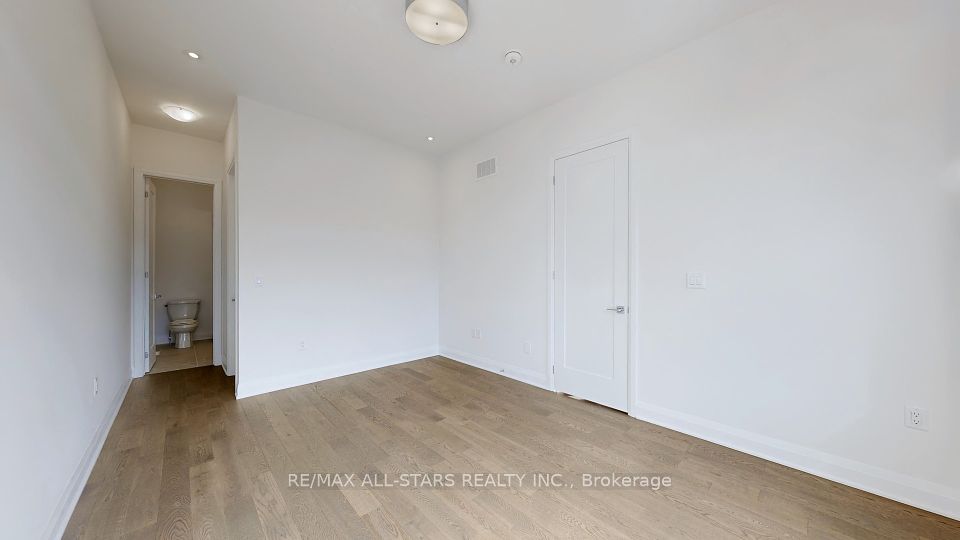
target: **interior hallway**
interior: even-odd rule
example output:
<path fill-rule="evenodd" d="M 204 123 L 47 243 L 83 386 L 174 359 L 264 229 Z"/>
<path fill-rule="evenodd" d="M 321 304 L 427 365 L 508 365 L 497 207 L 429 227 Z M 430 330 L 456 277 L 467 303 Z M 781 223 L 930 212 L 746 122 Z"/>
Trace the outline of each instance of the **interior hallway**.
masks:
<path fill-rule="evenodd" d="M 237 401 L 233 397 L 233 380 L 212 366 L 135 379 L 68 526 L 66 538 L 260 538 L 477 537 L 786 538 L 959 538 L 958 522 L 628 417 L 621 413 L 559 395 L 438 357 L 357 374 Z M 288 474 L 306 472 L 535 472 L 623 472 L 670 475 L 674 486 L 660 490 L 510 489 L 288 489 Z"/>

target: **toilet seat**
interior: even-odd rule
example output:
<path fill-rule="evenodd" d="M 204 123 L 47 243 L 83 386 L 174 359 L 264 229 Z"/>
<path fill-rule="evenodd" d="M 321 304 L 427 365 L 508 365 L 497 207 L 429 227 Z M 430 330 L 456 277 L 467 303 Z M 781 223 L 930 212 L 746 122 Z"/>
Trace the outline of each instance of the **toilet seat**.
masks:
<path fill-rule="evenodd" d="M 180 319 L 169 322 L 169 328 L 184 328 L 197 325 L 197 320 L 193 319 Z"/>

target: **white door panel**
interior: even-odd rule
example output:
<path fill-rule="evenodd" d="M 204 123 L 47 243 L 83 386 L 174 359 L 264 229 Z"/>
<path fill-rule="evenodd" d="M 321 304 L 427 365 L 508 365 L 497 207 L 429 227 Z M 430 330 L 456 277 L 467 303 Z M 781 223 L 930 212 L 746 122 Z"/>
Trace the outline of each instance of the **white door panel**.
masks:
<path fill-rule="evenodd" d="M 628 410 L 628 317 L 627 302 L 628 256 L 628 142 L 624 140 L 556 160 L 556 318 L 556 384 L 559 391 L 621 410 Z"/>
<path fill-rule="evenodd" d="M 157 359 L 156 336 L 158 294 L 156 290 L 156 189 L 153 180 L 146 180 L 145 212 L 147 223 L 147 259 L 145 267 L 147 268 L 149 316 L 148 323 L 147 349 L 148 353 L 146 371 L 149 372 L 153 367 Z"/>
<path fill-rule="evenodd" d="M 237 325 L 238 321 L 237 290 L 237 239 L 237 182 L 236 171 L 232 170 L 227 176 L 223 191 L 224 199 L 222 216 L 224 221 L 222 231 L 224 239 L 223 248 L 225 255 L 224 273 L 223 277 L 225 320 L 226 320 L 224 345 L 226 370 L 229 375 L 236 375 L 238 366 L 237 353 Z"/>

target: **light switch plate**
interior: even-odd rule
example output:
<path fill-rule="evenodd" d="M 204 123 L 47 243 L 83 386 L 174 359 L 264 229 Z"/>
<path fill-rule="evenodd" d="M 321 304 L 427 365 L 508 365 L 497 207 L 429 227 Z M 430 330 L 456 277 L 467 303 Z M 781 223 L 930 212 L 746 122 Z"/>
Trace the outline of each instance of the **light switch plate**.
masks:
<path fill-rule="evenodd" d="M 706 278 L 704 273 L 698 272 L 688 272 L 686 275 L 686 285 L 688 289 L 706 289 Z"/>

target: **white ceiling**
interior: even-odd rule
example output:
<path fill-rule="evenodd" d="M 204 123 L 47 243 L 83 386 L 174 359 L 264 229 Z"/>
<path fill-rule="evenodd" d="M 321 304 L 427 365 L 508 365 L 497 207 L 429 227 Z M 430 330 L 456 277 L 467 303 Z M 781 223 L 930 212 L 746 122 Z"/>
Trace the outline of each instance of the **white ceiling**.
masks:
<path fill-rule="evenodd" d="M 426 151 L 441 152 L 493 130 L 532 111 L 556 101 L 775 1 L 767 0 L 471 0 L 469 32 L 460 42 L 444 47 L 426 44 L 412 35 L 405 26 L 403 0 L 92 0 L 99 25 L 134 122 L 221 141 L 236 95 L 315 116 Z M 199 112 L 204 117 L 193 124 L 180 124 L 160 113 L 159 105 L 172 102 Z M 522 50 L 525 62 L 517 68 L 505 65 L 502 56 L 510 49 Z M 202 53 L 202 61 L 191 61 L 183 52 L 189 49 Z M 427 135 L 436 136 L 436 143 L 425 142 Z"/>

